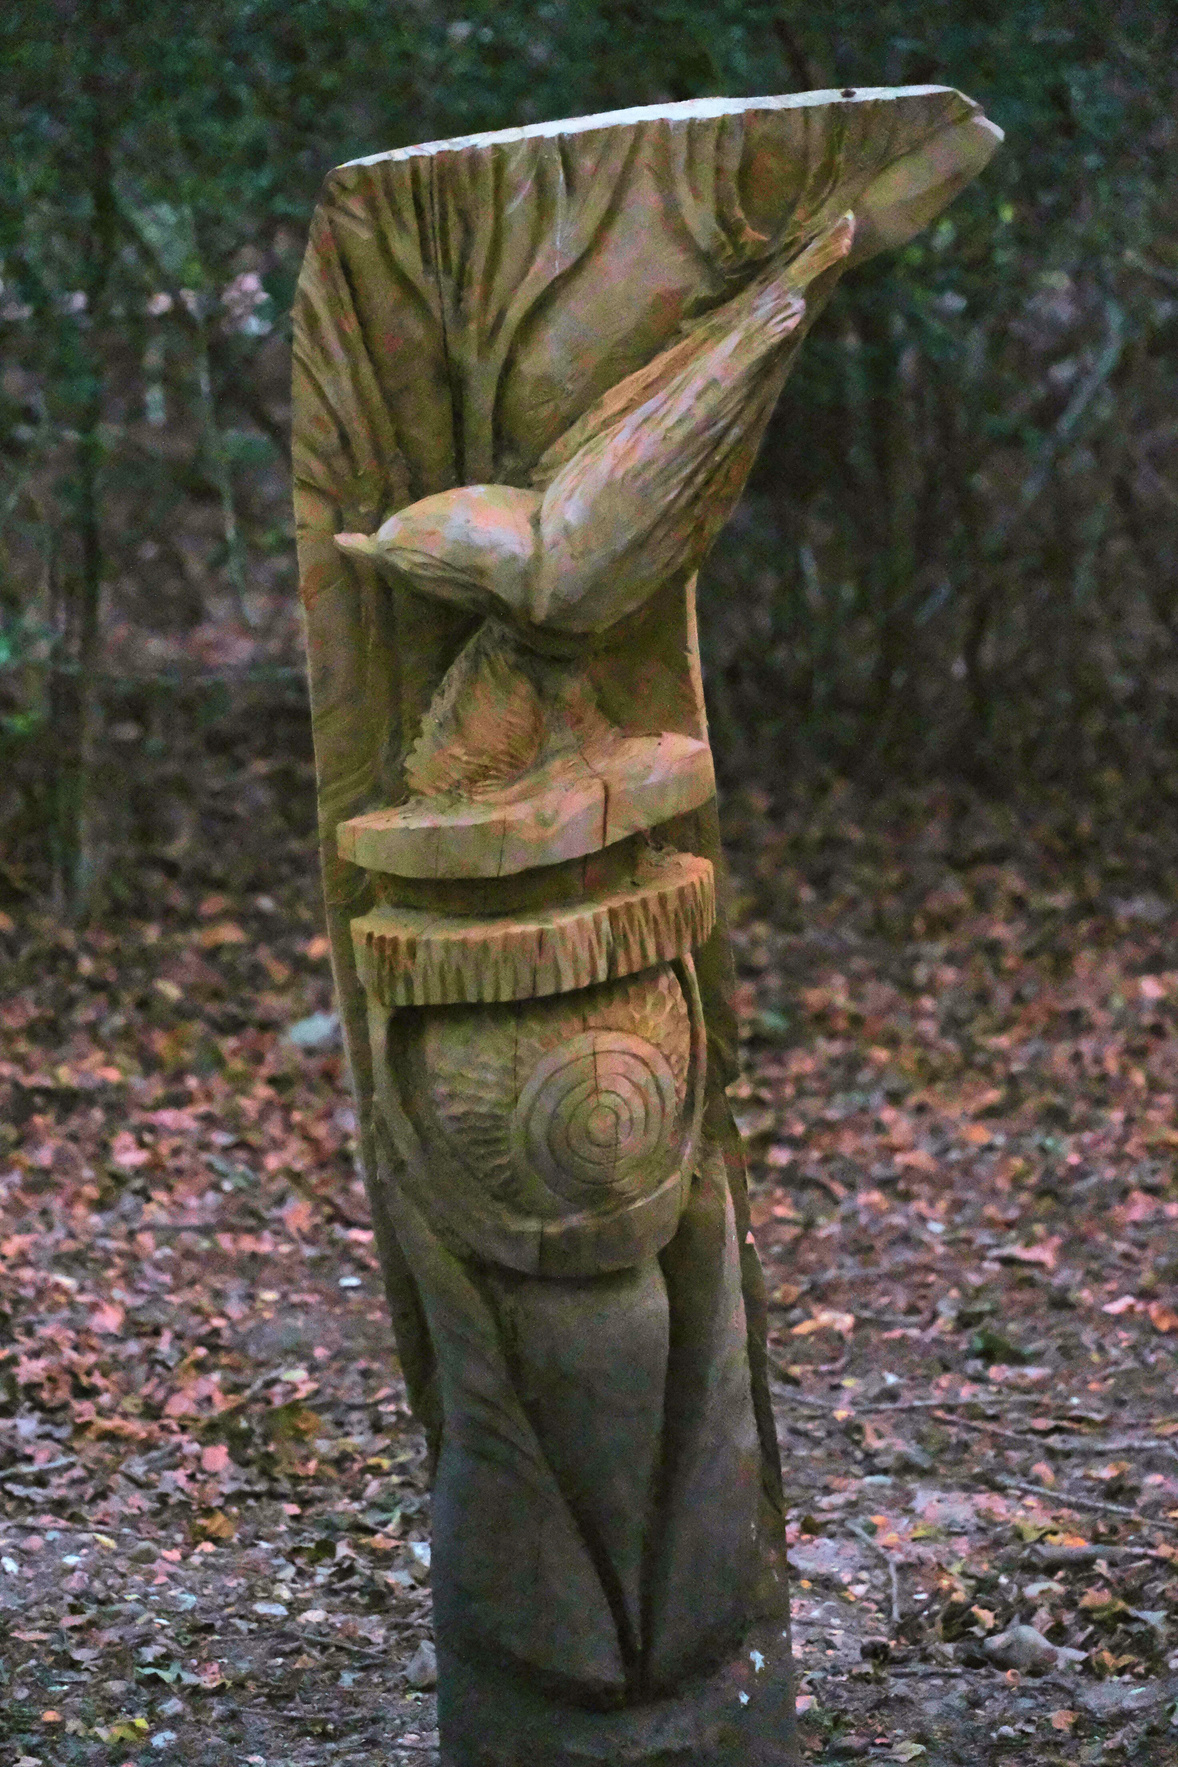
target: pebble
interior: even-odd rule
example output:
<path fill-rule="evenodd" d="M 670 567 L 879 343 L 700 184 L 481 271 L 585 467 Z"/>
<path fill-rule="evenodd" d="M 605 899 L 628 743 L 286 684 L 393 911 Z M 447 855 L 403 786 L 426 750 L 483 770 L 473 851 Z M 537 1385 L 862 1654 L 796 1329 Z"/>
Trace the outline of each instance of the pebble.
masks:
<path fill-rule="evenodd" d="M 983 1650 L 1000 1667 L 1016 1669 L 1024 1673 L 1039 1674 L 1085 1660 L 1086 1653 L 1053 1644 L 1033 1626 L 1023 1624 L 1014 1626 L 984 1641 Z"/>
<path fill-rule="evenodd" d="M 410 1687 L 420 1691 L 431 1689 L 437 1685 L 437 1664 L 435 1647 L 431 1641 L 423 1640 L 407 1665 L 405 1671 L 405 1680 Z"/>

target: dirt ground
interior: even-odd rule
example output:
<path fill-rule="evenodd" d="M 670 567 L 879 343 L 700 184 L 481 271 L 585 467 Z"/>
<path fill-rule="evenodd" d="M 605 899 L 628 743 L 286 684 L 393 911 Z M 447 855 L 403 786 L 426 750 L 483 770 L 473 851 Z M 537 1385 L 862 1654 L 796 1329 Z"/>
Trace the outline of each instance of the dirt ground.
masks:
<path fill-rule="evenodd" d="M 1178 1040 L 1177 914 L 1169 859 L 1146 838 L 1135 846 L 930 792 L 874 810 L 837 791 L 791 811 L 744 799 L 729 810 L 745 1065 L 733 1098 L 748 1140 L 757 1232 L 773 1298 L 771 1347 L 789 1492 L 803 1737 L 812 1760 L 1173 1767 L 1178 1760 Z M 127 869 L 119 910 L 80 936 L 57 926 L 14 886 L 0 919 L 0 1402 L 0 1766 L 316 1767 L 437 1761 L 429 1635 L 429 1496 L 385 1317 L 352 1138 L 309 835 L 297 825 L 278 842 L 252 844 L 223 827 L 198 862 L 146 857 Z"/>

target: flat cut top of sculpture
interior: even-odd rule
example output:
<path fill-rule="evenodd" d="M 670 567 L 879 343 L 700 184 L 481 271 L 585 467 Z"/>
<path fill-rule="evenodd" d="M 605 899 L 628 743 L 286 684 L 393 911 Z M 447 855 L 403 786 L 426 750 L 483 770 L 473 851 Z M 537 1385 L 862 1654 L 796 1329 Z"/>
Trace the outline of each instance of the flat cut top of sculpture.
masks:
<path fill-rule="evenodd" d="M 969 113 L 959 122 L 960 133 L 941 130 L 920 146 L 890 163 L 887 174 L 862 190 L 857 205 L 860 237 L 851 262 L 909 239 L 985 166 L 1002 137 L 999 129 L 968 99 Z M 817 89 L 800 93 L 741 99 L 711 97 L 555 120 L 412 145 L 346 162 L 350 166 L 369 166 L 472 149 L 493 149 L 536 140 L 573 137 L 606 128 L 618 128 L 655 122 L 680 124 L 776 112 L 808 112 L 834 107 L 895 105 L 898 100 L 939 99 L 952 89 L 929 85 L 898 88 Z M 878 110 L 867 126 L 874 131 Z"/>

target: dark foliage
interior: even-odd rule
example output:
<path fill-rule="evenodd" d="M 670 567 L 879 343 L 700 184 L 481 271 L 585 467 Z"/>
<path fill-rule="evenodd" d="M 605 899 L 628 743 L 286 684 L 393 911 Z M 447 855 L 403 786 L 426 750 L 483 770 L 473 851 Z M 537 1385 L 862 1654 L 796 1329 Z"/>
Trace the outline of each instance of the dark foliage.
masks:
<path fill-rule="evenodd" d="M 174 845 L 185 814 L 187 765 L 228 707 L 291 693 L 298 656 L 286 470 L 288 305 L 320 176 L 344 157 L 431 136 L 659 99 L 828 86 L 949 81 L 978 97 L 1009 135 L 991 169 L 928 234 L 849 280 L 803 355 L 742 510 L 718 548 L 704 583 L 704 626 L 715 733 L 729 776 L 955 774 L 990 792 L 1048 782 L 1076 796 L 1148 805 L 1172 801 L 1176 742 L 1174 408 L 1178 322 L 1174 129 L 1178 38 L 1173 11 L 1144 0 L 1022 0 L 1000 7 L 946 0 L 915 16 L 902 4 L 784 6 L 740 0 L 407 6 L 346 0 L 230 0 L 214 8 L 161 0 L 149 18 L 122 0 L 36 7 L 23 0 L 0 23 L 8 77 L 0 114 L 14 172 L 0 191 L 0 736 L 5 768 L 0 814 L 13 889 L 41 889 L 51 861 L 59 903 L 79 909 L 129 846 Z M 138 808 L 119 782 L 140 780 Z"/>

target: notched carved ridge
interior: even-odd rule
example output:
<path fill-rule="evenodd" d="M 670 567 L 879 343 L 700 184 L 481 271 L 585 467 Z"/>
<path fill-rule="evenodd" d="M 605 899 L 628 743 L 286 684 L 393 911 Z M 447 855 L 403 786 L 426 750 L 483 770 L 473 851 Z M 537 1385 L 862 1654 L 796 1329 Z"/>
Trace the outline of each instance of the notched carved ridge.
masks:
<path fill-rule="evenodd" d="M 358 969 L 367 990 L 387 1007 L 507 1002 L 572 991 L 634 973 L 686 954 L 708 939 L 715 921 L 714 871 L 709 860 L 676 853 L 651 862 L 649 877 L 593 902 L 503 919 L 440 915 L 385 904 L 352 922 Z"/>

